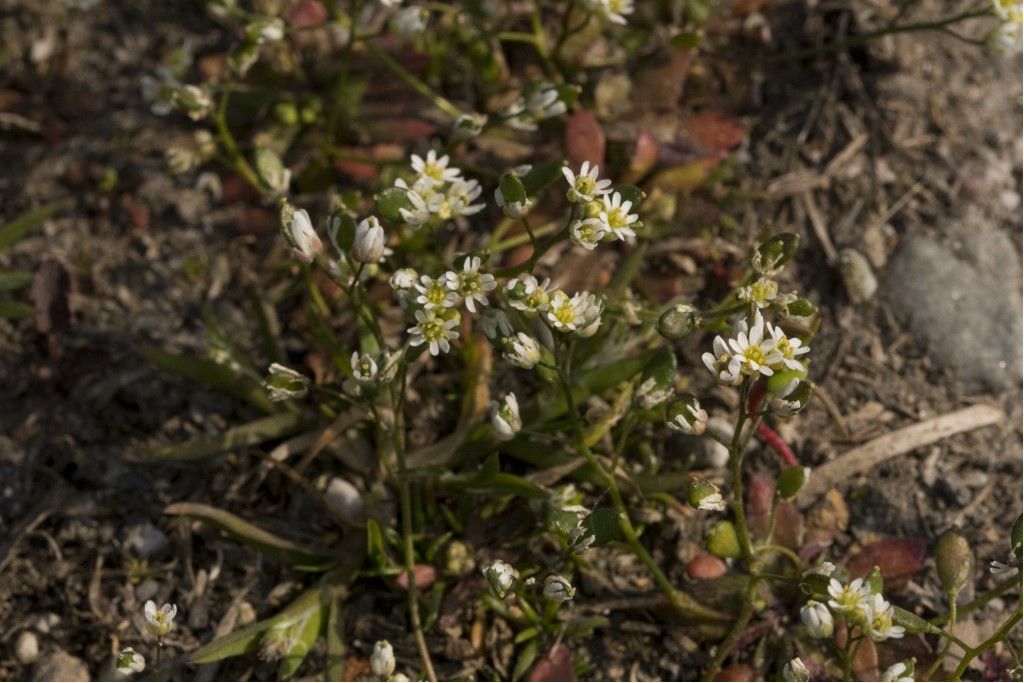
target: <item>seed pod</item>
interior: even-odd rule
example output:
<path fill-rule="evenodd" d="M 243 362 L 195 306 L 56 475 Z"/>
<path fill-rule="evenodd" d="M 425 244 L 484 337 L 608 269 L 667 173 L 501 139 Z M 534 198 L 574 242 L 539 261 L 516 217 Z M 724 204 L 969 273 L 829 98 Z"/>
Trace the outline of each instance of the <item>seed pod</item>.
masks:
<path fill-rule="evenodd" d="M 737 533 L 735 527 L 731 521 L 723 520 L 714 525 L 709 532 L 706 542 L 706 546 L 709 552 L 721 558 L 735 558 L 741 556 L 741 550 Z"/>
<path fill-rule="evenodd" d="M 694 332 L 699 326 L 701 322 L 697 309 L 689 304 L 679 304 L 664 311 L 657 322 L 657 330 L 664 338 L 670 341 L 679 341 Z"/>
<path fill-rule="evenodd" d="M 400 209 L 412 210 L 414 208 L 412 202 L 409 198 L 409 190 L 398 186 L 393 186 L 383 190 L 375 197 L 377 212 L 389 221 L 399 222 L 403 221 Z"/>
<path fill-rule="evenodd" d="M 809 476 L 810 469 L 798 465 L 784 470 L 778 477 L 776 485 L 776 493 L 781 500 L 790 500 L 794 498 L 804 486 Z"/>
<path fill-rule="evenodd" d="M 975 558 L 973 552 L 967 539 L 955 529 L 948 529 L 939 536 L 935 548 L 935 559 L 938 576 L 946 593 L 951 596 L 957 595 L 973 575 Z"/>

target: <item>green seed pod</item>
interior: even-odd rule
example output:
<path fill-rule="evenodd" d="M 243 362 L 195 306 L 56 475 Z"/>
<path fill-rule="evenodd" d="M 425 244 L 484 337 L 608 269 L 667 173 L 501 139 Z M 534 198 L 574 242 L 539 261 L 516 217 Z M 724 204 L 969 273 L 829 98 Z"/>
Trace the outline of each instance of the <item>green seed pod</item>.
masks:
<path fill-rule="evenodd" d="M 876 565 L 869 574 L 865 577 L 864 582 L 871 594 L 882 594 L 884 587 L 884 579 L 881 573 L 880 567 Z"/>
<path fill-rule="evenodd" d="M 403 220 L 400 209 L 413 210 L 413 205 L 409 197 L 409 191 L 404 188 L 396 186 L 392 186 L 381 191 L 375 198 L 377 210 L 378 214 L 390 221 L 395 222 L 400 222 Z"/>
<path fill-rule="evenodd" d="M 657 325 L 658 332 L 666 339 L 670 341 L 679 341 L 697 330 L 701 323 L 700 317 L 696 308 L 688 304 L 678 304 L 664 311 L 659 318 Z"/>
<path fill-rule="evenodd" d="M 941 633 L 941 630 L 924 619 L 915 614 L 897 606 L 893 605 L 893 613 L 892 620 L 895 625 L 901 626 L 905 629 L 907 634 L 919 634 L 923 633 L 936 634 Z"/>
<path fill-rule="evenodd" d="M 809 476 L 810 469 L 797 465 L 784 470 L 778 477 L 776 485 L 776 493 L 781 500 L 790 500 L 796 497 L 805 484 Z"/>
<path fill-rule="evenodd" d="M 800 296 L 786 304 L 784 314 L 789 317 L 794 318 L 806 318 L 815 315 L 818 309 L 815 305 L 805 298 Z"/>
<path fill-rule="evenodd" d="M 766 383 L 766 388 L 769 394 L 776 396 L 786 397 L 796 389 L 800 381 L 806 377 L 806 371 L 792 370 L 787 370 L 776 372 L 767 378 Z"/>
<path fill-rule="evenodd" d="M 731 521 L 723 520 L 713 526 L 709 532 L 706 541 L 706 546 L 709 552 L 720 558 L 737 558 L 742 554 L 737 533 L 735 527 Z"/>
<path fill-rule="evenodd" d="M 941 583 L 947 594 L 953 596 L 957 595 L 972 577 L 974 572 L 974 554 L 967 539 L 954 528 L 947 530 L 941 534 L 937 540 L 934 553 L 937 571 Z"/>
<path fill-rule="evenodd" d="M 724 510 L 725 504 L 718 487 L 714 484 L 702 478 L 695 478 L 690 480 L 687 490 L 687 499 L 689 503 L 694 509 L 702 510 Z"/>

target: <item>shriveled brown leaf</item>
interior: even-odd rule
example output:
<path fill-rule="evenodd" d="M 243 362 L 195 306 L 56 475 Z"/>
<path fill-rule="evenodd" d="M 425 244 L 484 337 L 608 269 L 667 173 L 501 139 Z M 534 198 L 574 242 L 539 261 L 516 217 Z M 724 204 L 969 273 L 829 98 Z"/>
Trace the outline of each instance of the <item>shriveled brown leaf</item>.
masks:
<path fill-rule="evenodd" d="M 847 561 L 846 566 L 852 578 L 860 578 L 866 576 L 876 565 L 880 568 L 887 590 L 898 590 L 904 586 L 910 578 L 920 570 L 924 562 L 926 551 L 926 542 L 920 538 L 909 538 L 891 537 L 869 544 Z"/>
<path fill-rule="evenodd" d="M 623 182 L 629 184 L 635 184 L 645 177 L 654 167 L 658 160 L 659 152 L 659 144 L 647 128 L 640 128 L 635 139 L 628 169 L 623 178 Z"/>
<path fill-rule="evenodd" d="M 30 297 L 36 310 L 35 325 L 38 332 L 42 334 L 58 334 L 68 329 L 72 322 L 69 298 L 71 282 L 69 273 L 60 261 L 51 257 L 43 261 L 36 272 L 31 286 Z"/>
<path fill-rule="evenodd" d="M 559 644 L 549 651 L 542 654 L 527 676 L 527 680 L 532 682 L 547 681 L 576 681 L 575 674 L 572 662 L 572 654 L 564 644 Z"/>
<path fill-rule="evenodd" d="M 767 535 L 770 523 L 772 501 L 774 497 L 775 485 L 773 481 L 762 475 L 754 473 L 748 477 L 745 492 L 745 506 L 748 527 L 755 537 L 763 538 Z"/>
<path fill-rule="evenodd" d="M 317 0 L 300 0 L 288 14 L 288 21 L 291 26 L 295 28 L 306 28 L 319 25 L 327 21 L 329 15 L 323 4 Z"/>
<path fill-rule="evenodd" d="M 803 546 L 805 531 L 803 516 L 792 502 L 782 502 L 778 504 L 776 515 L 776 524 L 773 536 L 773 543 L 797 551 Z"/>
<path fill-rule="evenodd" d="M 684 124 L 684 130 L 694 139 L 711 153 L 716 156 L 722 156 L 734 149 L 742 143 L 745 137 L 745 131 L 739 119 L 732 115 L 722 111 L 710 110 L 695 115 L 687 120 Z"/>
<path fill-rule="evenodd" d="M 807 542 L 823 545 L 829 544 L 839 532 L 847 528 L 850 516 L 849 509 L 840 492 L 836 489 L 830 489 L 825 496 L 809 510 L 806 517 L 807 537 Z"/>

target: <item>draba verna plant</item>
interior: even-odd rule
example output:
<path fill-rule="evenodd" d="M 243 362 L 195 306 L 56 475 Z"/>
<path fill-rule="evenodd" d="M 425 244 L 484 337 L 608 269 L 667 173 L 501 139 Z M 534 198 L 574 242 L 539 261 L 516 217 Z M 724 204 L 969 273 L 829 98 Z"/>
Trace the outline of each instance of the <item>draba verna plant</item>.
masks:
<path fill-rule="evenodd" d="M 288 256 L 274 261 L 271 298 L 255 301 L 253 321 L 262 356 L 251 358 L 209 316 L 210 353 L 202 360 L 146 349 L 151 361 L 245 399 L 266 416 L 215 437 L 155 450 L 155 458 L 193 460 L 243 447 L 280 444 L 259 466 L 277 472 L 318 507 L 324 532 L 319 542 L 281 536 L 219 508 L 182 502 L 166 511 L 199 520 L 310 576 L 304 592 L 277 613 L 181 655 L 194 665 L 250 654 L 279 665 L 278 676 L 290 678 L 313 650 L 322 653 L 326 677 L 342 679 L 350 646 L 361 651 L 375 680 L 439 679 L 433 639 L 454 586 L 474 619 L 501 619 L 511 630 L 515 664 L 495 676 L 518 680 L 568 646 L 571 674 L 586 675 L 592 665 L 571 653 L 573 643 L 608 625 L 607 611 L 586 606 L 603 587 L 622 592 L 601 575 L 614 565 L 635 565 L 634 586 L 658 618 L 691 625 L 701 644 L 693 677 L 713 678 L 745 651 L 782 680 L 851 679 L 861 649 L 914 636 L 929 643 L 884 668 L 884 681 L 905 681 L 922 671 L 959 678 L 973 659 L 1003 640 L 1021 619 L 1020 601 L 997 632 L 973 646 L 953 633 L 957 616 L 1020 588 L 1020 519 L 1012 531 L 1009 560 L 991 564 L 1003 582 L 960 606 L 956 597 L 975 580 L 973 550 L 955 529 L 937 538 L 935 562 L 949 612 L 927 618 L 889 602 L 880 568 L 859 575 L 782 541 L 798 495 L 814 473 L 799 462 L 775 428 L 821 394 L 813 382 L 817 309 L 793 287 L 786 271 L 797 253 L 798 236 L 765 230 L 752 240 L 726 218 L 715 229 L 742 258 L 713 295 L 660 297 L 637 281 L 679 217 L 679 197 L 644 182 L 654 167 L 641 151 L 606 155 L 603 134 L 584 125 L 591 108 L 615 113 L 630 104 L 629 86 L 603 72 L 656 43 L 686 50 L 700 45 L 710 4 L 608 0 L 424 3 L 397 0 L 287 3 L 210 0 L 208 11 L 239 38 L 204 82 L 187 82 L 194 60 L 185 46 L 143 83 L 158 113 L 178 110 L 200 124 L 192 145 L 167 149 L 171 169 L 187 174 L 221 162 L 277 214 Z M 346 631 L 345 605 L 364 586 L 385 586 L 402 594 L 397 618 L 416 652 L 397 650 L 382 634 L 356 643 Z M 367 145 L 377 131 L 362 99 L 374 77 L 426 108 L 429 125 L 416 135 L 391 130 L 398 143 Z M 669 514 L 703 530 L 702 562 L 715 570 L 715 590 L 685 589 L 675 552 L 665 552 L 664 521 Z M 178 608 L 148 604 L 144 614 L 150 638 L 120 652 L 116 668 L 126 674 L 160 667 Z M 782 456 L 772 483 L 754 486 L 747 456 L 756 435 Z M 677 452 L 710 442 L 722 459 L 698 475 L 674 461 Z M 961 18 L 997 17 L 997 41 L 1020 22 L 1019 8 L 998 2 Z M 339 442 L 349 452 L 311 477 L 315 458 Z M 278 316 L 288 312 L 294 324 L 283 347 Z M 199 180 L 222 191 L 218 177 L 203 172 Z M 765 501 L 754 520 L 750 500 Z M 727 189 L 727 164 L 716 171 Z M 600 259 L 614 268 L 591 272 Z"/>

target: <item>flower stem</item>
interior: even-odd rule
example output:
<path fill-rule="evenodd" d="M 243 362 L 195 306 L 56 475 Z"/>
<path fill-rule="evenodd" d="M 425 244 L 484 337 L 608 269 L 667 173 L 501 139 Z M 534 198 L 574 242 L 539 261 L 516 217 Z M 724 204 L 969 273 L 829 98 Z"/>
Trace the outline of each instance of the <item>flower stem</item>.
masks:
<path fill-rule="evenodd" d="M 423 81 L 403 67 L 400 63 L 378 47 L 372 41 L 368 40 L 363 43 L 369 52 L 397 76 L 414 90 L 429 100 L 436 106 L 454 119 L 460 117 L 463 112 L 449 100 L 437 93 Z"/>
<path fill-rule="evenodd" d="M 992 589 L 980 595 L 973 600 L 958 608 L 958 614 L 964 615 L 987 604 L 990 601 L 1002 595 L 1012 589 L 1021 585 L 1021 580 L 1015 573 Z M 942 626 L 950 621 L 950 613 L 946 613 L 929 619 L 929 623 L 938 626 Z"/>
<path fill-rule="evenodd" d="M 924 677 L 927 680 L 931 680 L 933 675 L 939 668 L 948 655 L 952 644 L 951 639 L 946 639 L 941 652 L 927 671 Z M 949 632 L 955 632 L 957 613 L 956 593 L 948 594 L 950 608 L 949 613 Z"/>
<path fill-rule="evenodd" d="M 213 114 L 219 140 L 227 154 L 232 167 L 240 175 L 255 189 L 262 195 L 266 195 L 266 189 L 259 176 L 240 151 L 227 123 L 226 113 L 230 95 L 230 89 L 224 89 L 221 93 L 218 105 Z"/>
<path fill-rule="evenodd" d="M 952 680 L 959 680 L 973 659 L 1003 639 L 1009 632 L 1022 618 L 1022 606 L 1019 604 L 1015 613 L 1009 617 L 999 629 L 988 639 L 974 648 L 967 650 L 952 676 Z"/>

